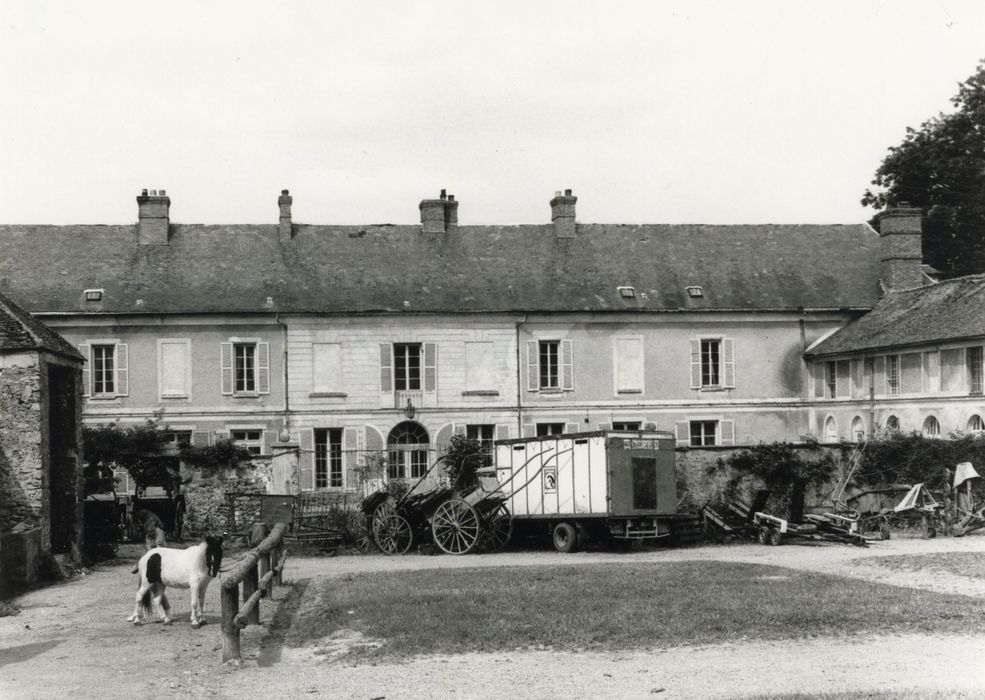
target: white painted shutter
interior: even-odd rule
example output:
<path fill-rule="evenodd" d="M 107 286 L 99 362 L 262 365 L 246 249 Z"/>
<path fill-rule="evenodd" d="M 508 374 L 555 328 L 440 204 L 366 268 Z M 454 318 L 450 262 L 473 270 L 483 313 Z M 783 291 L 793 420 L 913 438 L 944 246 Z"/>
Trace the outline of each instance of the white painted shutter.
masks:
<path fill-rule="evenodd" d="M 676 442 L 677 446 L 690 446 L 690 425 L 689 421 L 678 421 L 675 425 Z"/>
<path fill-rule="evenodd" d="M 392 392 L 392 355 L 391 344 L 387 343 L 380 343 L 380 384 L 381 392 Z"/>
<path fill-rule="evenodd" d="M 129 392 L 128 363 L 128 344 L 116 344 L 116 396 L 128 396 Z"/>
<path fill-rule="evenodd" d="M 463 436 L 467 434 L 466 424 L 461 423 L 457 423 L 453 425 L 453 433 L 457 435 L 461 435 Z"/>
<path fill-rule="evenodd" d="M 91 392 L 91 382 L 92 364 L 91 349 L 89 344 L 81 344 L 77 347 L 85 359 L 85 363 L 82 369 L 82 390 L 84 398 L 90 396 Z"/>
<path fill-rule="evenodd" d="M 343 487 L 348 483 L 355 483 L 355 477 L 354 473 L 350 476 L 357 465 L 362 439 L 362 430 L 358 428 L 349 427 L 344 429 Z"/>
<path fill-rule="evenodd" d="M 436 365 L 437 359 L 436 344 L 432 343 L 426 343 L 423 345 L 424 359 L 424 391 L 433 392 L 436 390 Z"/>
<path fill-rule="evenodd" d="M 270 394 L 270 363 L 269 342 L 257 342 L 257 390 L 259 394 Z"/>
<path fill-rule="evenodd" d="M 571 340 L 563 340 L 561 343 L 562 365 L 561 388 L 565 391 L 573 391 L 573 344 Z"/>
<path fill-rule="evenodd" d="M 382 451 L 384 448 L 384 442 L 382 434 L 374 427 L 370 425 L 365 425 L 365 442 L 367 451 Z"/>
<path fill-rule="evenodd" d="M 497 424 L 495 430 L 495 440 L 505 440 L 510 438 L 511 430 L 511 424 Z"/>
<path fill-rule="evenodd" d="M 200 447 L 208 446 L 210 442 L 210 431 L 193 431 L 191 437 L 191 443 L 193 446 Z"/>
<path fill-rule="evenodd" d="M 579 432 L 579 423 L 566 423 L 564 427 L 565 433 L 575 433 Z"/>
<path fill-rule="evenodd" d="M 538 391 L 539 387 L 538 352 L 538 341 L 527 341 L 527 351 L 528 387 L 528 391 Z"/>
<path fill-rule="evenodd" d="M 522 437 L 536 437 L 536 425 L 531 423 L 523 424 L 523 433 Z"/>
<path fill-rule="evenodd" d="M 262 433 L 262 454 L 267 455 L 271 455 L 273 451 L 271 446 L 277 439 L 277 431 L 271 430 L 264 430 Z"/>
<path fill-rule="evenodd" d="M 702 380 L 701 371 L 701 344 L 699 339 L 690 339 L 690 373 L 691 389 L 700 389 Z"/>
<path fill-rule="evenodd" d="M 314 440 L 313 429 L 309 428 L 305 428 L 300 430 L 300 439 L 299 444 L 300 450 L 299 459 L 300 489 L 303 491 L 309 491 L 314 490 Z"/>
<path fill-rule="evenodd" d="M 724 446 L 733 446 L 735 443 L 734 420 L 721 420 L 719 423 L 719 427 L 721 435 L 720 444 Z"/>
<path fill-rule="evenodd" d="M 601 430 L 605 431 L 612 430 L 613 428 L 612 424 L 610 423 L 599 423 L 598 425 L 598 429 Z"/>
<path fill-rule="evenodd" d="M 222 342 L 220 345 L 221 385 L 221 394 L 226 395 L 232 395 L 234 386 L 233 379 L 233 344 L 230 342 Z"/>
<path fill-rule="evenodd" d="M 723 338 L 722 343 L 723 381 L 723 386 L 729 388 L 735 388 L 735 372 L 734 349 L 734 340 L 730 338 Z"/>

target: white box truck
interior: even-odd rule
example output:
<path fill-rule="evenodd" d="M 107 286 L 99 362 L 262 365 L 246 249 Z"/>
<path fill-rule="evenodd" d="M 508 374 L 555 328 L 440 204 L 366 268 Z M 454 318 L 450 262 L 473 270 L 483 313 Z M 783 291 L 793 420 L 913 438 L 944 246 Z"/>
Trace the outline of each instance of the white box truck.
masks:
<path fill-rule="evenodd" d="M 669 535 L 677 504 L 674 435 L 661 431 L 597 431 L 530 438 L 495 441 L 496 475 L 515 526 L 538 527 L 551 534 L 555 548 L 560 552 L 573 552 L 586 537 L 627 541 L 652 539 Z"/>

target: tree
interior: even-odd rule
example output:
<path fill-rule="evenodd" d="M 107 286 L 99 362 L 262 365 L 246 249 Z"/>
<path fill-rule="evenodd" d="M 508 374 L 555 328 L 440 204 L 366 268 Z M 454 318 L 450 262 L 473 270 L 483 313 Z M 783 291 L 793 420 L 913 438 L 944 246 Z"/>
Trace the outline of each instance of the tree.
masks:
<path fill-rule="evenodd" d="M 879 189 L 865 191 L 861 204 L 879 209 L 905 202 L 923 209 L 923 248 L 925 261 L 943 272 L 954 274 L 985 272 L 985 59 L 974 74 L 959 86 L 958 94 L 951 100 L 957 110 L 949 114 L 941 114 L 924 122 L 919 129 L 908 128 L 902 144 L 891 148 L 870 183 Z"/>

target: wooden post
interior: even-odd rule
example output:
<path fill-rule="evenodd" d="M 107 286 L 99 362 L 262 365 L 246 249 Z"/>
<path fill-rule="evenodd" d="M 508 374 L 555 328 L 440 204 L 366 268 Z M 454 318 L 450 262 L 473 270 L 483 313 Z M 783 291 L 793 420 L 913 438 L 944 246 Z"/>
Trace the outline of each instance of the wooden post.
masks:
<path fill-rule="evenodd" d="M 247 571 L 242 583 L 242 594 L 244 601 L 248 600 L 258 589 L 258 566 L 253 566 Z M 260 619 L 259 602 L 251 607 L 246 616 L 245 620 L 247 624 L 260 625 Z"/>
<path fill-rule="evenodd" d="M 271 550 L 270 557 L 270 566 L 275 567 L 279 565 L 282 555 L 282 542 L 278 542 Z M 282 570 L 277 570 L 274 575 L 272 585 L 283 585 L 283 574 Z"/>
<path fill-rule="evenodd" d="M 222 615 L 221 626 L 223 634 L 223 651 L 222 658 L 223 662 L 233 659 L 239 659 L 241 655 L 240 646 L 240 631 L 234 620 L 239 608 L 239 587 L 235 585 L 228 588 L 223 587 L 221 591 L 221 609 Z"/>
<path fill-rule="evenodd" d="M 269 551 L 263 554 L 262 554 L 258 561 L 258 575 L 261 580 L 270 571 L 271 565 L 271 555 Z M 273 584 L 272 580 L 268 580 L 266 584 L 263 585 L 263 596 L 267 598 L 273 598 Z"/>

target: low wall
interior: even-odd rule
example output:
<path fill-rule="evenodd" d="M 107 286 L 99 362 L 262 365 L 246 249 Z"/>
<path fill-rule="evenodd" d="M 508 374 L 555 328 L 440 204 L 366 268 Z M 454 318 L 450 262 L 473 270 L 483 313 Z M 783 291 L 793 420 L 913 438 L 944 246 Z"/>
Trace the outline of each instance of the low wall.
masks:
<path fill-rule="evenodd" d="M 185 536 L 192 537 L 211 532 L 220 532 L 226 529 L 228 510 L 227 493 L 266 493 L 271 476 L 270 460 L 261 458 L 230 468 L 204 467 L 183 467 L 182 476 L 184 483 L 183 490 L 186 505 Z M 236 522 L 255 522 L 258 513 L 243 512 L 236 515 Z"/>
<path fill-rule="evenodd" d="M 42 550 L 42 528 L 15 527 L 11 532 L 4 533 L 0 538 L 0 593 L 5 593 L 38 579 Z"/>

